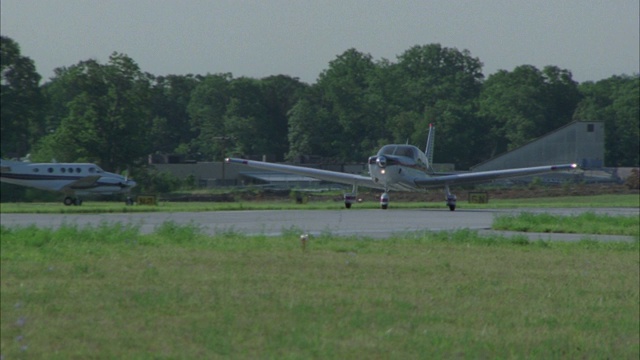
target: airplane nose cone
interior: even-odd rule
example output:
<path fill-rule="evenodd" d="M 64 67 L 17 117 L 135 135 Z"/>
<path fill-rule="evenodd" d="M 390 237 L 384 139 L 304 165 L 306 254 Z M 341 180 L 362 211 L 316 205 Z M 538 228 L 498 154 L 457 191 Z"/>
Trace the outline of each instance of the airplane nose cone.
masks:
<path fill-rule="evenodd" d="M 376 164 L 381 168 L 385 168 L 387 164 L 387 160 L 386 157 L 382 156 L 378 156 L 376 160 Z"/>

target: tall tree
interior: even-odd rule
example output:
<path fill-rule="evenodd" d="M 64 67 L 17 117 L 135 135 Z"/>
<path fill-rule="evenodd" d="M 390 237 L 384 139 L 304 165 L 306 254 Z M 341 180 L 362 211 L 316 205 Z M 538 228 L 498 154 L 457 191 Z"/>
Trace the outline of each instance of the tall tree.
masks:
<path fill-rule="evenodd" d="M 153 120 L 153 125 L 151 131 L 152 144 L 151 145 L 152 151 L 157 151 L 169 153 L 180 153 L 185 155 L 190 153 L 190 142 L 194 135 L 190 122 L 190 118 L 187 110 L 191 97 L 192 92 L 199 83 L 198 78 L 190 75 L 172 75 L 156 77 L 153 82 L 151 100 L 151 109 Z"/>
<path fill-rule="evenodd" d="M 298 79 L 283 75 L 278 75 L 261 79 L 260 83 L 266 111 L 268 125 L 266 129 L 267 133 L 265 134 L 270 140 L 267 151 L 276 156 L 277 160 L 282 161 L 289 150 L 288 125 L 288 113 L 298 101 L 309 86 Z"/>
<path fill-rule="evenodd" d="M 490 76 L 484 84 L 483 90 L 480 96 L 480 114 L 488 119 L 491 142 L 493 144 L 492 155 L 516 148 L 544 134 L 570 122 L 574 111 L 581 98 L 577 85 L 569 71 L 550 66 L 545 67 L 542 72 L 532 65 L 517 66 L 512 72 L 501 70 Z"/>
<path fill-rule="evenodd" d="M 596 82 L 587 82 L 580 84 L 579 89 L 584 98 L 579 104 L 574 115 L 575 120 L 604 121 L 605 125 L 605 165 L 610 167 L 621 166 L 640 166 L 640 106 L 640 75 L 633 76 L 615 76 Z"/>
<path fill-rule="evenodd" d="M 359 161 L 368 155 L 378 142 L 377 136 L 384 125 L 384 120 L 376 116 L 376 107 L 373 103 L 376 99 L 371 97 L 371 80 L 376 67 L 370 55 L 361 53 L 354 49 L 349 49 L 330 62 L 329 67 L 319 77 L 317 85 L 322 92 L 325 105 L 335 118 L 341 129 L 340 133 L 333 135 L 339 138 L 338 149 L 339 156 L 342 160 Z"/>
<path fill-rule="evenodd" d="M 485 127 L 482 117 L 477 116 L 477 101 L 482 85 L 482 64 L 478 58 L 472 57 L 468 50 L 459 51 L 458 49 L 443 47 L 438 43 L 421 46 L 414 46 L 399 56 L 397 66 L 401 79 L 399 91 L 401 95 L 398 99 L 403 110 L 413 114 L 420 114 L 419 121 L 415 123 L 413 141 L 424 142 L 428 131 L 428 124 L 435 122 L 438 130 L 438 145 L 434 155 L 436 162 L 450 162 L 466 167 L 481 158 L 485 152 L 486 142 L 481 129 Z"/>
<path fill-rule="evenodd" d="M 334 119 L 328 108 L 323 106 L 323 101 L 321 92 L 318 86 L 314 85 L 307 90 L 303 98 L 298 101 L 288 113 L 288 129 L 289 151 L 287 155 L 287 159 L 294 160 L 298 157 L 304 155 L 321 155 L 329 158 L 334 157 L 338 157 L 339 142 L 341 137 L 337 135 L 341 132 L 340 126 Z"/>
<path fill-rule="evenodd" d="M 224 139 L 228 137 L 225 126 L 225 115 L 227 107 L 231 100 L 230 91 L 230 86 L 232 79 L 232 75 L 227 73 L 224 74 L 205 75 L 193 91 L 187 109 L 190 119 L 191 128 L 194 132 L 195 136 L 191 142 L 191 151 L 201 153 L 205 159 L 220 159 L 222 155 L 222 151 L 226 144 Z"/>
<path fill-rule="evenodd" d="M 52 87 L 62 91 L 69 91 L 68 95 L 61 95 L 57 97 L 69 99 L 65 104 L 66 114 L 55 131 L 43 141 L 42 151 L 62 161 L 96 161 L 108 170 L 124 169 L 149 153 L 149 142 L 147 136 L 151 123 L 149 104 L 150 84 L 149 76 L 141 72 L 137 64 L 125 54 L 113 53 L 109 58 L 109 62 L 103 65 L 94 60 L 83 61 L 67 69 L 59 69 L 57 75 L 66 86 L 60 88 Z"/>
<path fill-rule="evenodd" d="M 18 43 L 8 37 L 0 36 L 0 149 L 0 154 L 11 156 L 24 156 L 30 150 L 34 140 L 43 135 L 44 129 L 42 121 L 41 112 L 43 105 L 43 100 L 39 86 L 40 76 L 36 71 L 33 61 L 29 58 L 21 55 Z"/>

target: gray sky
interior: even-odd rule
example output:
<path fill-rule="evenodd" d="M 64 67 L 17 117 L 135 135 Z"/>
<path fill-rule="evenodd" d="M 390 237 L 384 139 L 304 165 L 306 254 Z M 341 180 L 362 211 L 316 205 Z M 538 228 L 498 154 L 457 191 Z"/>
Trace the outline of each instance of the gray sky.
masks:
<path fill-rule="evenodd" d="M 392 1 L 370 0 L 272 0 L 266 1 L 213 0 L 0 0 L 0 32 L 18 42 L 23 55 L 30 57 L 45 81 L 53 75 L 53 68 L 73 65 L 90 58 L 105 63 L 113 51 L 127 54 L 146 72 L 156 75 L 181 74 L 200 74 L 230 72 L 236 77 L 245 76 L 257 78 L 284 73 L 311 84 L 336 56 L 352 47 L 377 59 L 385 58 L 395 62 L 396 57 L 412 46 L 439 43 L 446 47 L 468 50 L 484 63 L 483 72 L 486 77 L 500 69 L 511 70 L 518 65 L 531 64 L 541 69 L 546 65 L 554 65 L 571 71 L 576 81 L 595 81 L 615 75 L 640 73 L 640 6 L 638 0 L 482 0 L 470 1 L 400 0 Z"/>

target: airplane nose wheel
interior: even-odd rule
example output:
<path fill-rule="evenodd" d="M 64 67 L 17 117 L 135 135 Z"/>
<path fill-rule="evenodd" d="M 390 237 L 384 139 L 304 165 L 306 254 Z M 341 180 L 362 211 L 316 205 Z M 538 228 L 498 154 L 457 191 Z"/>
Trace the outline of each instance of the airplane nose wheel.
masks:
<path fill-rule="evenodd" d="M 380 203 L 381 209 L 386 209 L 388 208 L 389 200 L 389 194 L 386 192 L 385 192 L 381 195 L 380 199 Z"/>

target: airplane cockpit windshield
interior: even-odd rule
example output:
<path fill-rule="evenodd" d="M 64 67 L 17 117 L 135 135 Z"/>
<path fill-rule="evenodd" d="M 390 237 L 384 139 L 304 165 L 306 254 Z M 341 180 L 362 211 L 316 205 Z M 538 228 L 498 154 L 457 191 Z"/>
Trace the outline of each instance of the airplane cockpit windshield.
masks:
<path fill-rule="evenodd" d="M 419 158 L 419 152 L 417 148 L 413 146 L 407 145 L 387 145 L 382 147 L 378 153 L 378 155 L 390 155 L 408 157 L 408 158 L 417 159 Z"/>

